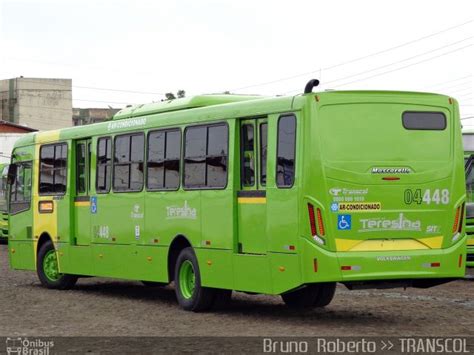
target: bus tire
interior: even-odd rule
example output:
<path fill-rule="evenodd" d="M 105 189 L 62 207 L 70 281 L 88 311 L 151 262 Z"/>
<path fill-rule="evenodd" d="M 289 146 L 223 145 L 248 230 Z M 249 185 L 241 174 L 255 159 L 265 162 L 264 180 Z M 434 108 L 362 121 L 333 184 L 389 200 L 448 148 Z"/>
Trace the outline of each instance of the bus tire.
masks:
<path fill-rule="evenodd" d="M 320 289 L 318 284 L 310 284 L 306 286 L 297 290 L 285 293 L 281 295 L 282 299 L 288 307 L 295 308 L 306 308 L 313 307 L 316 302 Z"/>
<path fill-rule="evenodd" d="M 52 242 L 49 240 L 43 244 L 40 249 L 37 256 L 37 274 L 42 285 L 50 289 L 58 289 L 63 290 L 72 288 L 77 281 L 78 277 L 74 275 L 63 274 L 59 273 L 59 267 L 58 267 L 56 251 Z"/>
<path fill-rule="evenodd" d="M 313 305 L 315 307 L 324 307 L 328 305 L 332 300 L 335 294 L 336 287 L 336 283 L 334 282 L 327 282 L 329 283 L 325 283 L 319 284 L 320 288 L 317 296 L 315 301 Z"/>
<path fill-rule="evenodd" d="M 179 304 L 183 309 L 196 312 L 208 310 L 212 305 L 215 295 L 215 289 L 203 287 L 201 285 L 200 273 L 197 259 L 193 250 L 190 246 L 182 250 L 177 258 L 175 270 L 175 292 Z"/>

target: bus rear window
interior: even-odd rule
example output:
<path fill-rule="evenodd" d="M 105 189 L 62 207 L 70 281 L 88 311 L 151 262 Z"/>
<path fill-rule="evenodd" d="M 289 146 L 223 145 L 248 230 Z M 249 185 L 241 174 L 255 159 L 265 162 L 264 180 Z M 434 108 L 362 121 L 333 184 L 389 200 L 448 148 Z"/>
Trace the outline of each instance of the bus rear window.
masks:
<path fill-rule="evenodd" d="M 404 112 L 402 115 L 403 128 L 410 130 L 444 130 L 446 127 L 446 119 L 445 115 L 441 112 Z"/>

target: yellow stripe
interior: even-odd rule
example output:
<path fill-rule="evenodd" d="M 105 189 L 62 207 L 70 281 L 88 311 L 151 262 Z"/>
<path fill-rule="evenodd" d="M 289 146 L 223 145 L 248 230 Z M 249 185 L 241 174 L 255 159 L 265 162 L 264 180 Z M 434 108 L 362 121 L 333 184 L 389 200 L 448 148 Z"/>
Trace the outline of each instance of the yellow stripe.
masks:
<path fill-rule="evenodd" d="M 416 239 L 420 242 L 428 246 L 429 248 L 434 249 L 440 249 L 442 246 L 443 240 L 443 236 L 437 236 L 435 237 L 426 238 Z"/>
<path fill-rule="evenodd" d="M 238 199 L 238 203 L 241 204 L 266 204 L 266 197 L 239 197 Z"/>
<path fill-rule="evenodd" d="M 90 205 L 90 201 L 75 201 L 74 203 L 75 207 L 89 207 Z"/>
<path fill-rule="evenodd" d="M 467 245 L 472 246 L 474 246 L 474 239 L 470 239 L 467 241 Z"/>
<path fill-rule="evenodd" d="M 389 251 L 412 250 L 435 249 L 441 247 L 443 236 L 437 237 L 427 238 L 419 240 L 411 239 L 387 240 L 363 240 L 365 241 L 356 240 L 336 239 L 336 247 L 337 251 Z"/>
<path fill-rule="evenodd" d="M 43 144 L 41 143 L 55 142 L 59 140 L 60 134 L 60 130 L 49 130 L 51 131 L 38 132 L 36 135 L 35 140 L 36 138 L 36 143 Z"/>

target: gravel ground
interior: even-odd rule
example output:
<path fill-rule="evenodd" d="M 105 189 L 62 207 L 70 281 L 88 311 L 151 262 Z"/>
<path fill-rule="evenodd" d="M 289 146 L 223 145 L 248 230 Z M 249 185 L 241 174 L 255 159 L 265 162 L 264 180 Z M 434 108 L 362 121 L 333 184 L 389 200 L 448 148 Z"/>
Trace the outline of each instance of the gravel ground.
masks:
<path fill-rule="evenodd" d="M 404 289 L 349 291 L 342 286 L 338 286 L 335 298 L 329 306 L 322 310 L 298 311 L 287 309 L 278 296 L 253 296 L 241 293 L 234 293 L 232 303 L 227 309 L 209 313 L 195 313 L 183 311 L 177 306 L 173 288 L 153 289 L 147 288 L 136 282 L 97 278 L 80 279 L 75 289 L 67 291 L 49 290 L 41 287 L 34 272 L 15 271 L 9 270 L 6 246 L 0 244 L 0 336 L 218 336 L 420 336 L 474 336 L 474 281 L 458 281 L 429 289 Z"/>

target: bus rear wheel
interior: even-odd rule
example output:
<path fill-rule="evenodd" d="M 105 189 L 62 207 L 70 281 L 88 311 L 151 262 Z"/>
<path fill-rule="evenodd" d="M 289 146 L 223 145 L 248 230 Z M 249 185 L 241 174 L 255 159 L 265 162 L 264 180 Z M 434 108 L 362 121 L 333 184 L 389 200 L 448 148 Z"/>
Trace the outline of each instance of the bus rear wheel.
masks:
<path fill-rule="evenodd" d="M 311 308 L 322 307 L 326 306 L 331 302 L 333 298 L 335 293 L 336 283 L 319 283 L 317 284 L 310 284 L 303 288 L 290 292 L 281 295 L 282 298 L 286 305 L 293 308 Z"/>
<path fill-rule="evenodd" d="M 177 259 L 174 278 L 175 282 L 175 292 L 179 304 L 183 309 L 196 312 L 208 310 L 212 306 L 215 296 L 215 290 L 210 288 L 202 287 L 199 268 L 197 259 L 193 250 L 190 246 L 181 251 Z"/>
<path fill-rule="evenodd" d="M 49 240 L 40 247 L 37 258 L 37 274 L 42 285 L 51 289 L 60 289 L 62 290 L 72 288 L 77 281 L 78 277 L 73 275 L 64 274 L 60 273 L 57 258 L 56 251 L 52 242 Z"/>

